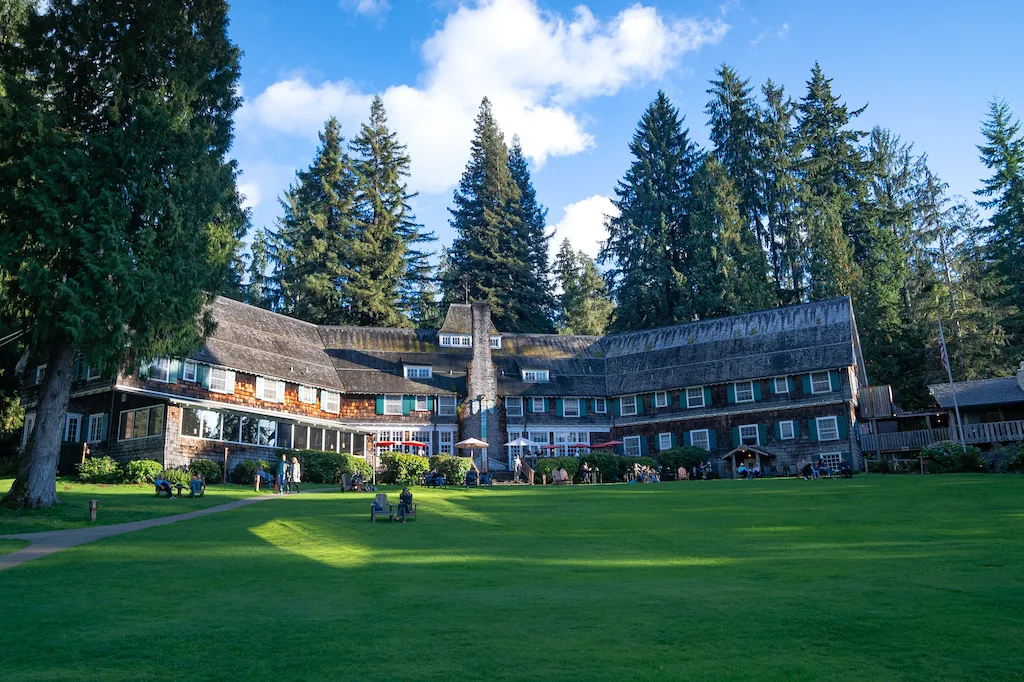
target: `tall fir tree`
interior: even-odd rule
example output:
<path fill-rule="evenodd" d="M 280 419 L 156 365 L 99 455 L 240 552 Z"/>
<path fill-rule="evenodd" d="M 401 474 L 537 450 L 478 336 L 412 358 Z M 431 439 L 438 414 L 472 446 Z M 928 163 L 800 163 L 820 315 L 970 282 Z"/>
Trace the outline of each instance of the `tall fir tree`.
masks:
<path fill-rule="evenodd" d="M 236 186 L 236 168 L 227 155 L 232 142 L 232 115 L 238 107 L 239 51 L 227 36 L 227 4 L 221 0 L 142 4 L 98 1 L 55 0 L 32 7 L 22 33 L 23 49 L 0 51 L 4 92 L 0 110 L 0 272 L 11 274 L 4 297 L 29 333 L 29 346 L 46 367 L 36 411 L 36 422 L 15 481 L 2 504 L 14 507 L 41 507 L 56 504 L 55 475 L 77 353 L 108 374 L 159 356 L 191 353 L 213 326 L 207 304 L 229 281 L 244 219 Z"/>
<path fill-rule="evenodd" d="M 368 326 L 410 326 L 412 309 L 419 304 L 420 291 L 430 278 L 429 254 L 421 250 L 421 246 L 433 240 L 433 233 L 423 233 L 408 203 L 415 195 L 408 191 L 407 179 L 410 173 L 410 157 L 394 131 L 389 128 L 382 99 L 377 95 L 372 101 L 370 115 L 350 145 L 355 183 L 353 235 L 346 241 L 344 263 L 348 276 L 342 294 L 347 323 Z"/>
<path fill-rule="evenodd" d="M 271 279 L 268 275 L 269 260 L 268 236 L 265 229 L 259 229 L 253 236 L 247 267 L 247 283 L 245 287 L 245 302 L 254 306 L 271 310 L 275 309 L 275 294 Z"/>
<path fill-rule="evenodd" d="M 515 303 L 521 331 L 538 333 L 549 333 L 554 331 L 552 320 L 555 304 L 549 259 L 549 247 L 550 237 L 546 231 L 546 209 L 538 202 L 530 174 L 529 167 L 518 136 L 514 136 L 509 151 L 509 167 L 512 178 L 519 190 L 519 238 L 515 241 L 526 249 L 520 256 L 529 266 L 515 273 L 519 292 Z"/>
<path fill-rule="evenodd" d="M 301 171 L 282 199 L 283 214 L 271 239 L 269 252 L 274 268 L 274 283 L 280 295 L 280 312 L 317 324 L 342 324 L 351 320 L 351 312 L 343 307 L 345 290 L 351 273 L 346 264 L 347 248 L 355 233 L 353 204 L 355 192 L 355 182 L 350 160 L 344 151 L 340 123 L 331 116 L 320 135 L 320 146 L 312 164 L 307 170 Z"/>
<path fill-rule="evenodd" d="M 699 163 L 700 153 L 683 126 L 683 120 L 664 92 L 660 91 L 643 115 L 629 145 L 633 160 L 623 179 L 617 183 L 615 205 L 620 214 L 607 220 L 608 237 L 599 256 L 600 262 L 610 264 L 608 280 L 618 308 L 612 328 L 616 331 L 643 329 L 695 319 L 702 305 L 689 278 L 691 269 L 702 267 L 699 261 L 700 246 L 693 243 L 688 212 L 692 177 Z"/>
<path fill-rule="evenodd" d="M 557 326 L 559 334 L 602 335 L 606 333 L 615 307 L 607 294 L 606 284 L 593 259 L 582 251 L 575 251 L 567 239 L 561 245 L 554 264 L 555 277 L 561 291 L 558 302 Z"/>

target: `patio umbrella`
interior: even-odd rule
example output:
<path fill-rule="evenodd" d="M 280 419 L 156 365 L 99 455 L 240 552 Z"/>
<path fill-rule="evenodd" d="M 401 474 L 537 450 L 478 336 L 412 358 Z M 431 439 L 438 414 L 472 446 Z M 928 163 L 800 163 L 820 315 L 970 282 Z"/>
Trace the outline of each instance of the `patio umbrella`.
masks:
<path fill-rule="evenodd" d="M 574 448 L 586 448 L 588 449 L 592 447 L 594 447 L 589 444 L 583 443 L 574 443 L 576 444 L 571 444 L 567 447 Z"/>
<path fill-rule="evenodd" d="M 424 448 L 428 447 L 428 444 L 420 441 L 409 440 L 407 441 L 403 441 L 399 444 L 403 446 L 413 447 Z"/>
<path fill-rule="evenodd" d="M 519 437 L 505 444 L 505 446 L 512 447 L 532 447 L 538 444 L 523 437 Z"/>
<path fill-rule="evenodd" d="M 540 447 L 540 449 L 547 450 L 555 450 L 560 448 L 564 446 L 560 445 L 556 445 L 550 444 L 552 445 L 544 445 Z"/>
<path fill-rule="evenodd" d="M 390 447 L 399 443 L 392 441 L 379 441 L 374 444 L 375 447 Z"/>
<path fill-rule="evenodd" d="M 466 449 L 480 449 L 489 447 L 489 444 L 481 440 L 474 438 L 469 438 L 462 441 L 455 443 L 455 447 Z"/>
<path fill-rule="evenodd" d="M 597 444 L 589 446 L 593 449 L 614 447 L 622 444 L 625 442 L 618 440 L 613 440 Z"/>

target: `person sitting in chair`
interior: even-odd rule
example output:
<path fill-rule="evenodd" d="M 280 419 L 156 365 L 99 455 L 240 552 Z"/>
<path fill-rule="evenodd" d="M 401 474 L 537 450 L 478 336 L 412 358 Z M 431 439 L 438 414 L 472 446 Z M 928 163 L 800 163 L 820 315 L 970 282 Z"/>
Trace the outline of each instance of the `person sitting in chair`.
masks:
<path fill-rule="evenodd" d="M 478 481 L 478 473 L 475 468 L 471 468 L 466 475 L 465 485 L 467 486 L 476 485 Z"/>
<path fill-rule="evenodd" d="M 747 478 L 747 470 L 745 464 L 741 462 L 737 468 L 737 473 L 739 477 L 744 479 Z"/>
<path fill-rule="evenodd" d="M 154 483 L 158 494 L 165 493 L 169 499 L 173 497 L 173 491 L 172 484 L 166 478 L 162 472 L 155 477 Z"/>
<path fill-rule="evenodd" d="M 190 497 L 194 497 L 198 495 L 202 496 L 205 486 L 205 484 L 198 473 L 195 473 L 189 483 Z"/>
<path fill-rule="evenodd" d="M 841 477 L 846 478 L 853 478 L 853 472 L 851 464 L 845 460 L 840 464 L 839 470 Z"/>
<path fill-rule="evenodd" d="M 406 519 L 406 514 L 412 510 L 413 496 L 409 488 L 405 487 L 401 492 L 399 496 L 399 515 L 404 523 Z"/>

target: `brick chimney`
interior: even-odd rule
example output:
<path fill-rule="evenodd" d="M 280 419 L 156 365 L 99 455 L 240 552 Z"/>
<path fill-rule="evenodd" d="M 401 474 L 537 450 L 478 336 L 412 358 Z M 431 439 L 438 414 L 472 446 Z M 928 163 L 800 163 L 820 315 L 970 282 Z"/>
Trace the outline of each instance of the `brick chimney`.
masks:
<path fill-rule="evenodd" d="M 501 452 L 500 445 L 504 442 L 496 409 L 486 415 L 482 414 L 488 407 L 497 408 L 497 372 L 491 356 L 490 338 L 493 328 L 490 307 L 484 302 L 474 302 L 471 309 L 472 327 L 472 359 L 467 371 L 468 395 L 460 417 L 461 438 L 477 438 L 489 443 L 491 452 Z M 479 453 L 481 469 L 487 470 L 487 450 L 474 452 L 474 458 Z"/>

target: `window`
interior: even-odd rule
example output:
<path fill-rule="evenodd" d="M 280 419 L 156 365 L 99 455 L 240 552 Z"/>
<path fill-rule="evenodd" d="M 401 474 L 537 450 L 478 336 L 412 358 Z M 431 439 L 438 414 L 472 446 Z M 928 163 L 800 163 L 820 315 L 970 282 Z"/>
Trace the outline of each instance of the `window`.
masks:
<path fill-rule="evenodd" d="M 403 397 L 400 395 L 384 395 L 384 409 L 383 413 L 386 415 L 399 415 L 403 414 Z"/>
<path fill-rule="evenodd" d="M 182 376 L 182 381 L 193 382 L 197 381 L 197 365 L 195 361 L 190 360 L 186 360 L 183 365 Z"/>
<path fill-rule="evenodd" d="M 523 381 L 528 382 L 549 382 L 549 370 L 522 370 Z"/>
<path fill-rule="evenodd" d="M 521 396 L 513 397 L 510 396 L 505 398 L 506 415 L 512 417 L 523 417 L 523 399 Z"/>
<path fill-rule="evenodd" d="M 35 419 L 35 413 L 27 413 L 24 418 L 24 425 L 22 439 L 22 447 L 26 446 L 31 436 L 34 429 Z"/>
<path fill-rule="evenodd" d="M 793 421 L 781 421 L 779 424 L 779 432 L 781 440 L 791 440 L 795 438 L 795 425 Z"/>
<path fill-rule="evenodd" d="M 340 411 L 340 393 L 323 390 L 320 392 L 321 398 L 321 410 L 327 412 L 334 414 L 338 414 Z M 315 388 L 313 392 L 315 395 Z"/>
<path fill-rule="evenodd" d="M 405 377 L 408 379 L 428 379 L 432 378 L 432 366 L 405 366 Z"/>
<path fill-rule="evenodd" d="M 209 440 L 221 440 L 223 435 L 222 424 L 223 426 L 223 417 L 221 413 L 210 410 L 200 410 L 200 416 L 201 424 L 200 437 Z"/>
<path fill-rule="evenodd" d="M 95 366 L 90 365 L 87 369 L 86 376 L 86 380 L 92 380 L 100 378 L 101 374 L 100 372 L 100 368 Z"/>
<path fill-rule="evenodd" d="M 788 383 L 788 379 L 785 377 L 777 377 L 773 379 L 774 387 L 773 393 L 778 394 L 786 394 L 789 392 Z"/>
<path fill-rule="evenodd" d="M 47 365 L 44 364 L 37 367 L 35 371 L 35 384 L 41 384 L 44 378 Z"/>
<path fill-rule="evenodd" d="M 531 398 L 530 412 L 535 413 L 542 413 L 546 412 L 545 399 L 543 398 Z"/>
<path fill-rule="evenodd" d="M 276 431 L 277 437 L 276 447 L 290 449 L 292 448 L 292 437 L 293 425 L 282 422 L 277 422 L 277 427 Z M 336 446 L 332 446 L 328 447 L 329 444 L 325 444 L 325 449 L 329 451 L 336 451 Z M 331 433 L 336 435 L 336 432 L 328 432 Z"/>
<path fill-rule="evenodd" d="M 439 431 L 440 453 L 450 455 L 452 454 L 453 450 L 454 433 L 450 431 Z"/>
<path fill-rule="evenodd" d="M 810 374 L 811 384 L 811 390 L 812 394 L 824 393 L 832 391 L 831 381 L 829 372 L 819 372 Z"/>
<path fill-rule="evenodd" d="M 641 436 L 628 436 L 623 438 L 624 444 L 624 452 L 626 456 L 639 457 L 641 454 Z"/>
<path fill-rule="evenodd" d="M 820 417 L 816 419 L 816 423 L 819 441 L 832 441 L 839 440 L 838 418 L 834 416 L 830 417 Z"/>
<path fill-rule="evenodd" d="M 581 456 L 587 454 L 586 448 L 580 447 L 571 447 L 574 445 L 589 445 L 590 436 L 589 432 L 566 432 L 555 432 L 555 445 L 561 446 L 562 449 L 552 454 L 571 456 Z"/>
<path fill-rule="evenodd" d="M 319 450 L 323 450 L 324 433 L 324 429 L 317 427 L 309 427 L 309 449 Z"/>
<path fill-rule="evenodd" d="M 833 473 L 835 475 L 842 463 L 842 453 L 838 452 L 829 452 L 819 454 L 819 459 L 826 464 Z"/>
<path fill-rule="evenodd" d="M 658 450 L 663 451 L 668 450 L 672 448 L 672 433 L 658 433 Z"/>
<path fill-rule="evenodd" d="M 300 385 L 298 388 L 298 398 L 301 403 L 310 404 L 315 404 L 317 401 L 317 390 L 315 387 Z"/>
<path fill-rule="evenodd" d="M 454 416 L 456 413 L 456 396 L 438 396 L 438 414 L 441 416 Z"/>
<path fill-rule="evenodd" d="M 754 424 L 755 425 L 743 425 L 739 427 L 740 441 L 741 445 L 745 445 L 760 446 L 758 425 Z"/>
<path fill-rule="evenodd" d="M 160 435 L 163 431 L 164 405 L 154 406 L 121 412 L 119 423 L 119 440 L 125 440 Z M 183 417 L 183 430 L 185 421 Z M 188 408 L 184 412 L 189 413 Z"/>
<path fill-rule="evenodd" d="M 415 404 L 414 411 L 428 411 L 428 396 L 415 396 Z"/>
<path fill-rule="evenodd" d="M 275 446 L 276 442 L 277 422 L 271 420 L 261 419 L 259 421 L 259 444 L 266 446 Z"/>
<path fill-rule="evenodd" d="M 107 414 L 94 414 L 89 417 L 87 437 L 87 442 L 94 443 L 104 441 L 106 438 Z"/>
<path fill-rule="evenodd" d="M 621 416 L 632 416 L 638 414 L 637 401 L 638 397 L 634 395 L 621 398 L 620 400 L 621 408 Z"/>
<path fill-rule="evenodd" d="M 166 358 L 160 358 L 152 361 L 149 367 L 149 379 L 159 382 L 169 382 L 169 360 Z"/>
<path fill-rule="evenodd" d="M 654 394 L 654 406 L 657 408 L 663 408 L 668 406 L 668 395 L 666 391 L 661 391 Z"/>
<path fill-rule="evenodd" d="M 698 408 L 702 408 L 706 406 L 705 401 L 705 393 L 703 387 L 692 387 L 686 389 L 687 409 Z"/>
<path fill-rule="evenodd" d="M 699 430 L 691 430 L 689 433 L 691 446 L 704 449 L 705 450 L 710 450 L 710 444 L 709 429 L 701 429 Z"/>
<path fill-rule="evenodd" d="M 753 381 L 748 381 L 746 382 L 738 382 L 734 384 L 735 398 L 735 403 L 754 402 L 754 396 Z"/>
<path fill-rule="evenodd" d="M 66 422 L 64 440 L 70 442 L 78 442 L 80 433 L 82 416 L 83 415 L 70 413 L 66 415 Z"/>
<path fill-rule="evenodd" d="M 295 425 L 293 429 L 293 447 L 296 449 L 308 449 L 308 427 L 301 425 Z"/>
<path fill-rule="evenodd" d="M 238 442 L 240 438 L 240 425 L 241 419 L 240 415 L 228 413 L 223 415 L 223 438 L 225 441 Z"/>
<path fill-rule="evenodd" d="M 285 382 L 265 378 L 261 377 L 257 377 L 256 385 L 257 393 L 257 398 L 270 402 L 283 402 L 284 394 Z M 211 391 L 212 389 L 212 369 L 211 371 Z"/>
<path fill-rule="evenodd" d="M 490 336 L 490 349 L 501 349 L 501 336 Z"/>
<path fill-rule="evenodd" d="M 449 347 L 471 347 L 472 343 L 472 337 L 468 335 L 439 335 L 439 345 Z"/>
<path fill-rule="evenodd" d="M 607 414 L 607 399 L 603 398 L 596 398 L 594 404 L 594 409 L 595 413 L 600 414 Z"/>
<path fill-rule="evenodd" d="M 220 393 L 233 393 L 234 389 L 233 385 L 229 386 L 229 373 L 226 369 L 210 367 L 209 373 L 209 387 L 211 392 Z M 264 392 L 266 395 L 268 384 L 274 387 L 275 394 L 273 399 L 277 398 L 277 382 L 264 382 Z M 263 398 L 267 400 L 272 398 Z"/>
<path fill-rule="evenodd" d="M 563 417 L 580 417 L 581 410 L 580 409 L 580 400 L 573 398 L 563 399 Z"/>

